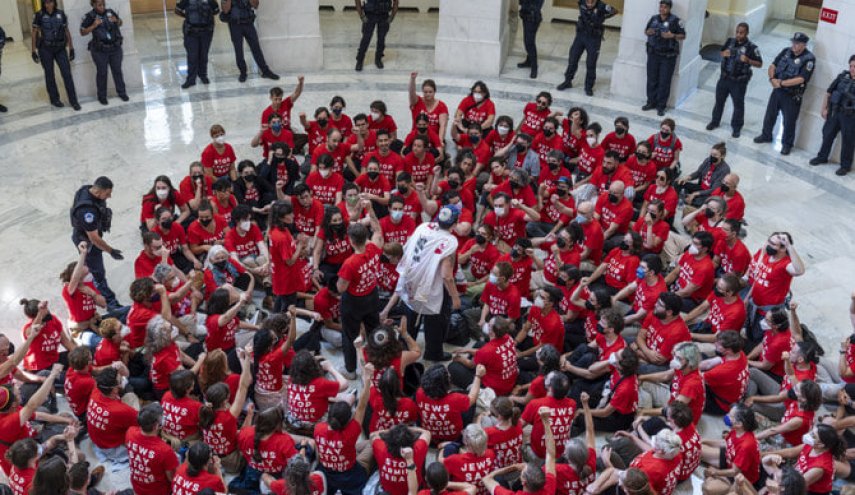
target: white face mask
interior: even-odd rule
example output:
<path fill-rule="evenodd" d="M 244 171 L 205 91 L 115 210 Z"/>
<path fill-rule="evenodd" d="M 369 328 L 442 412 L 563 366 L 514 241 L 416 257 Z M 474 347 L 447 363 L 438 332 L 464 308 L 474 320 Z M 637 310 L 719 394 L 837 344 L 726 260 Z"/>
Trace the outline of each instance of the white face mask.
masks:
<path fill-rule="evenodd" d="M 163 188 L 160 188 L 156 189 L 156 195 L 158 199 L 162 201 L 166 199 L 167 198 L 169 193 L 169 189 Z"/>
<path fill-rule="evenodd" d="M 123 339 L 129 335 L 130 335 L 131 331 L 129 327 L 124 325 L 123 325 L 121 329 L 121 330 L 120 334 Z"/>
<path fill-rule="evenodd" d="M 491 323 L 487 322 L 483 324 L 482 331 L 485 336 L 489 336 L 490 330 L 490 324 Z"/>
<path fill-rule="evenodd" d="M 172 326 L 171 331 L 171 338 L 173 341 L 178 337 L 179 333 L 178 327 Z"/>
<path fill-rule="evenodd" d="M 505 208 L 503 207 L 495 207 L 494 210 L 496 216 L 503 216 L 505 213 Z"/>
<path fill-rule="evenodd" d="M 618 363 L 618 358 L 617 353 L 613 353 L 608 357 L 608 362 L 611 366 L 616 367 L 617 367 Z"/>
<path fill-rule="evenodd" d="M 544 299 L 541 297 L 536 297 L 534 302 L 534 306 L 538 308 L 543 308 L 545 303 Z"/>
<path fill-rule="evenodd" d="M 127 387 L 128 383 L 128 378 L 124 376 L 121 376 L 120 379 L 119 384 L 119 388 L 123 390 Z"/>
<path fill-rule="evenodd" d="M 171 289 L 175 289 L 176 288 L 180 285 L 181 281 L 176 277 L 174 277 L 169 285 Z"/>
<path fill-rule="evenodd" d="M 393 221 L 398 222 L 403 218 L 404 211 L 391 211 L 390 215 Z"/>
<path fill-rule="evenodd" d="M 246 232 L 250 231 L 251 225 L 251 221 L 247 220 L 245 221 L 241 221 L 239 224 L 240 229 Z"/>
<path fill-rule="evenodd" d="M 510 129 L 506 126 L 498 126 L 497 129 L 498 134 L 501 136 L 506 136 L 509 132 Z"/>
<path fill-rule="evenodd" d="M 483 101 L 484 97 L 482 94 L 478 93 L 473 93 L 472 96 L 475 102 L 478 103 L 482 101 Z"/>
<path fill-rule="evenodd" d="M 319 170 L 320 175 L 324 178 L 330 177 L 329 176 L 332 170 L 328 169 L 322 169 L 324 170 Z"/>
<path fill-rule="evenodd" d="M 592 147 L 596 146 L 597 142 L 597 139 L 593 137 L 589 137 L 586 139 L 589 146 Z"/>
<path fill-rule="evenodd" d="M 670 369 L 675 370 L 679 370 L 682 368 L 682 364 L 678 358 L 674 357 L 670 362 L 669 365 Z"/>
<path fill-rule="evenodd" d="M 759 321 L 761 322 L 759 323 L 760 327 L 763 331 L 768 331 L 771 327 L 767 320 L 765 318 Z"/>
<path fill-rule="evenodd" d="M 90 273 L 88 273 L 83 279 L 84 282 L 90 282 L 94 281 L 94 276 Z"/>
<path fill-rule="evenodd" d="M 806 445 L 813 447 L 815 443 L 813 436 L 810 432 L 806 432 L 808 433 L 803 434 L 802 439 L 803 444 Z"/>
<path fill-rule="evenodd" d="M 491 273 L 489 276 L 489 282 L 495 285 L 496 284 L 498 283 L 498 276 L 495 276 L 497 275 Z"/>
<path fill-rule="evenodd" d="M 225 143 L 225 137 L 223 136 L 218 136 L 214 138 L 214 142 L 217 144 L 221 145 Z"/>
<path fill-rule="evenodd" d="M 699 254 L 699 250 L 697 246 L 693 244 L 689 247 L 688 251 L 690 255 L 695 256 Z"/>
<path fill-rule="evenodd" d="M 382 115 L 378 112 L 371 112 L 371 116 L 373 121 L 376 122 L 380 121 L 382 119 Z"/>

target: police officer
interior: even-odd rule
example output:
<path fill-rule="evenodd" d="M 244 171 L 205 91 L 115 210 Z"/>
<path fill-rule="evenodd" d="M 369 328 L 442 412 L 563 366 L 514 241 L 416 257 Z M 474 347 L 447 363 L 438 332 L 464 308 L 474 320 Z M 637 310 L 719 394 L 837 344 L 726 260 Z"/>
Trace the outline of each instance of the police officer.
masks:
<path fill-rule="evenodd" d="M 538 73 L 538 62 L 536 42 L 536 36 L 539 26 L 542 21 L 542 8 L 545 0 L 520 0 L 519 13 L 523 27 L 523 37 L 526 54 L 526 59 L 516 66 L 520 68 L 530 68 L 530 78 L 535 79 Z"/>
<path fill-rule="evenodd" d="M 56 7 L 56 0 L 45 0 L 41 10 L 35 13 L 33 21 L 31 42 L 32 58 L 35 63 L 41 62 L 45 75 L 45 80 L 48 94 L 52 105 L 59 108 L 64 106 L 60 99 L 54 72 L 54 62 L 58 65 L 64 82 L 70 105 L 76 110 L 82 109 L 78 102 L 69 62 L 74 60 L 75 54 L 68 26 L 66 13 Z"/>
<path fill-rule="evenodd" d="M 259 0 L 222 0 L 222 13 L 220 17 L 224 22 L 228 22 L 231 40 L 234 48 L 236 61 L 239 71 L 239 82 L 245 82 L 247 78 L 247 68 L 243 51 L 243 41 L 246 40 L 255 61 L 261 71 L 261 77 L 278 81 L 279 76 L 271 71 L 265 60 L 254 24 L 255 16 L 254 8 L 258 8 Z"/>
<path fill-rule="evenodd" d="M 208 55 L 214 32 L 214 15 L 219 14 L 219 7 L 216 0 L 179 0 L 174 12 L 185 19 L 183 24 L 184 46 L 187 53 L 187 78 L 181 87 L 185 89 L 195 85 L 197 76 L 205 84 L 210 84 L 207 73 Z"/>
<path fill-rule="evenodd" d="M 122 44 L 123 40 L 120 30 L 122 21 L 112 9 L 105 8 L 105 0 L 89 0 L 93 9 L 86 14 L 81 24 L 80 32 L 81 36 L 93 35 L 88 47 L 96 67 L 97 99 L 103 105 L 107 105 L 107 73 L 108 65 L 112 74 L 118 97 L 124 101 L 128 101 L 121 65 L 123 57 Z"/>
<path fill-rule="evenodd" d="M 620 13 L 617 9 L 600 0 L 579 0 L 579 16 L 576 26 L 576 35 L 570 49 L 568 64 L 564 77 L 564 81 L 556 88 L 560 90 L 564 90 L 572 87 L 572 81 L 577 70 L 579 61 L 583 52 L 587 52 L 586 63 L 585 93 L 589 96 L 593 96 L 593 88 L 596 78 L 596 67 L 604 32 L 604 21 Z"/>
<path fill-rule="evenodd" d="M 385 49 L 385 37 L 389 30 L 390 25 L 397 13 L 400 0 L 363 0 L 355 0 L 356 10 L 362 22 L 362 34 L 356 58 L 356 71 L 362 71 L 365 56 L 376 26 L 377 34 L 377 41 L 375 53 L 375 65 L 379 70 L 384 68 L 382 60 Z"/>
<path fill-rule="evenodd" d="M 802 32 L 796 32 L 792 38 L 792 47 L 783 49 L 768 68 L 769 81 L 773 89 L 768 102 L 763 124 L 762 133 L 754 139 L 754 143 L 766 143 L 772 141 L 772 133 L 779 111 L 783 114 L 783 131 L 781 155 L 788 155 L 794 145 L 796 125 L 804 92 L 807 84 L 812 76 L 815 66 L 815 56 L 805 47 L 810 38 Z"/>
<path fill-rule="evenodd" d="M 679 41 L 685 39 L 686 35 L 682 20 L 675 15 L 671 13 L 672 0 L 661 0 L 659 4 L 659 14 L 652 17 L 647 24 L 645 32 L 647 39 L 647 102 L 641 109 L 646 111 L 655 108 L 659 116 L 663 116 L 670 95 L 672 78 L 676 65 L 680 47 Z"/>
<path fill-rule="evenodd" d="M 107 283 L 102 253 L 107 252 L 114 260 L 122 260 L 123 256 L 120 250 L 111 247 L 102 237 L 103 233 L 109 232 L 112 218 L 112 210 L 106 206 L 106 200 L 111 197 L 113 183 L 109 178 L 102 176 L 96 179 L 93 185 L 83 185 L 75 194 L 73 203 L 70 210 L 70 217 L 73 230 L 72 241 L 76 247 L 83 241 L 88 243 L 90 247 L 86 257 L 86 265 L 93 277 L 95 285 L 107 301 L 108 309 L 112 310 L 120 307 L 115 295 Z"/>
<path fill-rule="evenodd" d="M 821 147 L 816 157 L 810 160 L 810 165 L 820 165 L 828 162 L 828 158 L 834 141 L 838 133 L 841 133 L 841 144 L 840 167 L 835 173 L 839 176 L 844 176 L 851 170 L 855 148 L 855 54 L 849 58 L 849 69 L 839 74 L 829 87 L 825 96 L 822 109 L 822 116 L 826 121 L 823 127 L 823 139 Z"/>
<path fill-rule="evenodd" d="M 2 73 L 2 54 L 5 43 L 6 37 L 5 32 L 0 25 L 0 73 Z M 8 111 L 7 107 L 1 104 L 0 103 L 0 113 L 4 113 Z"/>
<path fill-rule="evenodd" d="M 752 76 L 752 67 L 762 67 L 762 58 L 758 47 L 748 39 L 749 27 L 747 23 L 741 23 L 737 25 L 735 37 L 728 38 L 722 49 L 721 73 L 720 78 L 716 86 L 716 101 L 713 109 L 711 122 L 706 126 L 706 130 L 713 130 L 719 126 L 723 111 L 728 95 L 732 98 L 734 107 L 731 121 L 732 137 L 739 138 L 744 122 L 744 102 L 747 86 Z"/>

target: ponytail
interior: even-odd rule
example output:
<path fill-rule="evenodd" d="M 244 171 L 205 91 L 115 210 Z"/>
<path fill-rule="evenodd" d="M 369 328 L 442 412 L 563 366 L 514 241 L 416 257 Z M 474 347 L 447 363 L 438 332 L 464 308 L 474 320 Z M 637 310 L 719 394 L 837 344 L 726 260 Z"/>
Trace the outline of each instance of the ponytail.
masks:
<path fill-rule="evenodd" d="M 198 415 L 198 423 L 200 428 L 204 430 L 208 430 L 214 422 L 215 418 L 215 412 L 212 406 L 205 403 L 200 409 Z"/>
<path fill-rule="evenodd" d="M 513 426 L 517 426 L 520 419 L 522 413 L 520 408 L 515 406 L 512 411 L 511 418 L 511 422 Z"/>

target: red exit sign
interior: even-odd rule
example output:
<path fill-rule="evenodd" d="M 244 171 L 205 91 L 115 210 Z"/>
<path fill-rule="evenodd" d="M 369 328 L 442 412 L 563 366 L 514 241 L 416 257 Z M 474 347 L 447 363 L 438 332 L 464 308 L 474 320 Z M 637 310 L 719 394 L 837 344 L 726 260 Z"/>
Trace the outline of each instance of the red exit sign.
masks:
<path fill-rule="evenodd" d="M 838 12 L 839 11 L 827 8 L 822 8 L 820 14 L 820 20 L 832 24 L 836 24 L 838 16 Z"/>

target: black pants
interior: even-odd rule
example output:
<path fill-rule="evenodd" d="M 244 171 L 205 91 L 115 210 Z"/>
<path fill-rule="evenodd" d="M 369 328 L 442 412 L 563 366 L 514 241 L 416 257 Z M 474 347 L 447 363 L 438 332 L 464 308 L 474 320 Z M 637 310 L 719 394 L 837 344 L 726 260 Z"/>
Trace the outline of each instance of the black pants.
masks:
<path fill-rule="evenodd" d="M 739 81 L 725 77 L 721 77 L 717 83 L 715 94 L 715 103 L 712 114 L 712 123 L 719 124 L 721 120 L 725 103 L 729 95 L 733 102 L 733 111 L 731 119 L 731 127 L 733 131 L 741 130 L 744 124 L 744 102 L 748 81 Z"/>
<path fill-rule="evenodd" d="M 602 36 L 598 36 L 593 34 L 577 33 L 569 52 L 568 65 L 564 75 L 565 81 L 571 82 L 575 76 L 581 56 L 586 53 L 586 67 L 585 90 L 592 90 L 596 79 L 596 69 L 602 40 Z"/>
<path fill-rule="evenodd" d="M 823 141 L 818 156 L 827 160 L 829 156 L 834 140 L 839 132 L 841 135 L 841 147 L 840 164 L 841 168 L 848 170 L 852 169 L 853 155 L 855 151 L 855 113 L 846 114 L 838 108 L 833 108 L 830 112 L 822 130 L 823 136 Z"/>
<path fill-rule="evenodd" d="M 209 29 L 199 29 L 188 27 L 184 27 L 184 46 L 187 53 L 187 64 L 188 68 L 187 77 L 187 82 L 195 82 L 198 75 L 207 78 L 208 55 L 214 32 L 212 25 Z"/>
<path fill-rule="evenodd" d="M 117 93 L 120 97 L 127 95 L 122 70 L 123 51 L 121 46 L 115 46 L 99 48 L 93 46 L 91 52 L 94 63 L 96 66 L 96 77 L 97 95 L 98 99 L 105 99 L 107 96 L 107 75 L 108 67 L 111 72 Z"/>
<path fill-rule="evenodd" d="M 441 308 L 439 314 L 433 315 L 422 315 L 421 318 L 425 334 L 425 347 L 424 360 L 437 361 L 442 360 L 443 354 L 443 344 L 450 321 L 451 309 L 451 297 L 443 288 L 443 299 Z M 418 335 L 419 329 L 416 325 L 417 314 L 408 307 L 405 306 L 408 326 L 407 331 L 415 340 Z M 344 313 L 344 307 L 341 312 Z"/>
<path fill-rule="evenodd" d="M 363 61 L 375 29 L 377 30 L 377 42 L 375 52 L 375 61 L 379 61 L 383 58 L 385 50 L 385 39 L 390 27 L 389 18 L 388 14 L 367 14 L 362 26 L 362 35 L 358 49 L 357 56 L 357 61 Z"/>
<path fill-rule="evenodd" d="M 86 265 L 93 277 L 95 286 L 101 294 L 105 297 L 108 308 L 112 310 L 120 307 L 115 294 L 110 288 L 106 279 L 106 273 L 103 261 L 103 251 L 95 245 L 91 245 L 85 259 Z M 80 242 L 84 241 L 88 242 L 88 238 L 84 238 L 73 235 L 72 242 L 77 246 Z"/>
<path fill-rule="evenodd" d="M 462 364 L 457 362 L 453 362 L 448 365 L 448 370 L 451 380 L 451 382 L 454 386 L 465 390 L 474 382 L 475 372 L 474 368 L 469 368 Z"/>
<path fill-rule="evenodd" d="M 39 57 L 44 71 L 46 87 L 51 103 L 60 101 L 60 97 L 55 79 L 54 64 L 59 67 L 69 101 L 72 105 L 78 102 L 75 88 L 67 52 L 65 46 L 55 47 L 42 46 L 38 50 Z"/>
<path fill-rule="evenodd" d="M 800 97 L 794 98 L 792 94 L 786 89 L 782 88 L 774 88 L 771 94 L 767 106 L 763 123 L 762 136 L 771 140 L 773 128 L 777 120 L 779 111 L 783 116 L 783 124 L 782 147 L 791 147 L 794 145 L 796 125 L 799 114 L 802 99 Z"/>
<path fill-rule="evenodd" d="M 253 23 L 245 23 L 229 22 L 230 37 L 234 48 L 237 67 L 242 75 L 247 74 L 247 66 L 244 55 L 243 46 L 244 38 L 250 48 L 253 57 L 260 70 L 262 73 L 270 71 L 263 54 L 255 27 Z"/>
<path fill-rule="evenodd" d="M 541 18 L 535 18 L 533 19 L 522 19 L 523 35 L 524 46 L 526 53 L 526 59 L 534 69 L 538 66 L 538 59 L 536 41 L 537 32 L 541 23 Z"/>
<path fill-rule="evenodd" d="M 672 79 L 676 66 L 677 60 L 677 56 L 665 56 L 654 53 L 648 53 L 647 68 L 647 103 L 654 105 L 658 109 L 665 109 L 670 95 Z"/>
<path fill-rule="evenodd" d="M 352 372 L 356 370 L 357 359 L 355 346 L 353 342 L 360 334 L 360 326 L 364 325 L 366 332 L 369 332 L 380 324 L 379 313 L 379 297 L 377 289 L 367 296 L 354 296 L 346 292 L 342 294 L 341 299 L 342 347 L 345 360 L 345 367 L 347 371 Z"/>

